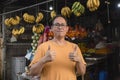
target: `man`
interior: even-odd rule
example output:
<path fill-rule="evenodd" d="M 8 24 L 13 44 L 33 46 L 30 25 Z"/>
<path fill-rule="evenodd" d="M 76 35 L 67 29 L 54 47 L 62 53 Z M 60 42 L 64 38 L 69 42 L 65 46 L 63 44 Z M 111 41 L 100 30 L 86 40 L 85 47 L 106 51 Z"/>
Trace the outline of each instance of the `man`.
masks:
<path fill-rule="evenodd" d="M 30 75 L 34 76 L 36 75 L 40 75 L 41 79 L 39 80 L 76 80 L 76 72 L 80 74 L 80 75 L 84 75 L 86 71 L 86 64 L 82 56 L 81 52 L 79 48 L 76 44 L 69 42 L 65 40 L 65 36 L 69 28 L 68 28 L 66 19 L 64 17 L 60 16 L 56 16 L 53 20 L 51 28 L 54 34 L 54 38 L 53 39 L 43 43 L 40 45 L 39 45 L 37 49 L 34 57 L 30 65 Z"/>

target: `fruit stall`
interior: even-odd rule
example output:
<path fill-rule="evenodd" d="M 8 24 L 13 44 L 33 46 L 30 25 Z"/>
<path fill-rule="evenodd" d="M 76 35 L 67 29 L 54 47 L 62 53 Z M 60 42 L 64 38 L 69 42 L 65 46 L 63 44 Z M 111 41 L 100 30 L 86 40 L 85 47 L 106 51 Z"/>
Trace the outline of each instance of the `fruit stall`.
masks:
<path fill-rule="evenodd" d="M 51 30 L 51 22 L 54 17 L 58 14 L 60 14 L 67 18 L 68 22 L 69 30 L 66 35 L 65 39 L 69 41 L 77 44 L 81 50 L 82 53 L 84 58 L 87 63 L 87 71 L 85 77 L 84 75 L 84 80 L 106 80 L 108 79 L 106 78 L 112 76 L 113 75 L 108 73 L 115 70 L 113 68 L 119 69 L 116 67 L 119 65 L 108 67 L 112 62 L 118 64 L 118 60 L 114 59 L 118 56 L 119 51 L 118 48 L 116 40 L 117 41 L 118 41 L 120 36 L 119 33 L 120 28 L 117 25 L 115 28 L 111 27 L 111 22 L 109 14 L 109 6 L 110 2 L 108 1 L 105 2 L 100 0 L 84 0 L 86 1 L 78 0 L 69 1 L 67 0 L 63 0 L 59 1 L 55 0 L 46 0 L 41 2 L 37 1 L 36 0 L 36 4 L 31 5 L 23 7 L 19 6 L 9 6 L 4 8 L 1 20 L 2 20 L 1 28 L 2 38 L 1 46 L 2 50 L 0 54 L 1 54 L 2 58 L 1 61 L 2 69 L 0 70 L 2 74 L 2 80 L 23 80 L 23 78 L 19 76 L 26 71 L 27 71 L 27 67 L 32 59 L 35 53 L 37 46 L 38 46 L 44 42 L 52 39 L 54 36 L 53 32 Z M 49 10 L 49 4 L 53 4 L 53 10 Z M 107 9 L 103 12 L 99 10 L 104 10 L 102 9 L 105 8 Z M 81 80 L 81 76 L 78 76 L 78 80 Z M 101 79 L 102 74 L 103 75 L 105 76 Z M 114 76 L 117 73 L 113 72 Z M 104 13 L 105 17 L 102 16 Z M 112 41 L 115 41 L 113 44 Z M 108 6 L 107 8 L 104 6 Z"/>

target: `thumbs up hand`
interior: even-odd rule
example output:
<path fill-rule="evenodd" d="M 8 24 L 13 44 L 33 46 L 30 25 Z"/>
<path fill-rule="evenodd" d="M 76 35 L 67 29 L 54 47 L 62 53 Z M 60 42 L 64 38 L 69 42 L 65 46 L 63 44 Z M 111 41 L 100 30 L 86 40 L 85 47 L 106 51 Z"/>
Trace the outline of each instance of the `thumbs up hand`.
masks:
<path fill-rule="evenodd" d="M 73 52 L 70 52 L 69 57 L 70 60 L 75 62 L 79 62 L 80 59 L 77 53 L 77 46 L 75 46 Z"/>
<path fill-rule="evenodd" d="M 54 60 L 56 56 L 56 55 L 55 51 L 51 51 L 51 47 L 49 46 L 48 45 L 48 49 L 45 55 L 45 62 L 50 62 Z"/>

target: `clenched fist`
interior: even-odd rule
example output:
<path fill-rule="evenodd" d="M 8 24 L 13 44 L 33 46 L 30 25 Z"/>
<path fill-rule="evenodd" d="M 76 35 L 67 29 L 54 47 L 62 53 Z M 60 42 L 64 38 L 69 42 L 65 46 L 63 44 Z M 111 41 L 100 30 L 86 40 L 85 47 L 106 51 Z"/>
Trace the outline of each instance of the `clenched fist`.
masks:
<path fill-rule="evenodd" d="M 50 62 L 54 60 L 56 56 L 56 55 L 55 51 L 51 51 L 51 47 L 49 46 L 48 45 L 48 49 L 45 55 L 45 62 Z"/>
<path fill-rule="evenodd" d="M 73 52 L 70 52 L 69 57 L 70 60 L 75 62 L 79 62 L 80 60 L 80 58 L 77 53 L 77 46 L 75 46 Z"/>

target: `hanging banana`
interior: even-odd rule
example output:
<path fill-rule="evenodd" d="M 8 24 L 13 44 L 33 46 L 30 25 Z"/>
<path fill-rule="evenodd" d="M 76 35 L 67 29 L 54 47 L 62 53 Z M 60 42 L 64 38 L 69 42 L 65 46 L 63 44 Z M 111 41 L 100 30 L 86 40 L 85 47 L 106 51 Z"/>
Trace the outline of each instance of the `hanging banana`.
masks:
<path fill-rule="evenodd" d="M 86 6 L 87 4 L 87 7 L 91 12 L 97 10 L 100 5 L 100 0 L 88 0 Z"/>
<path fill-rule="evenodd" d="M 36 23 L 38 23 L 43 19 L 44 15 L 40 12 L 40 14 L 39 12 L 36 19 Z"/>
<path fill-rule="evenodd" d="M 79 2 L 77 1 L 73 3 L 72 8 L 72 12 L 73 12 L 75 16 L 81 16 L 79 15 L 84 14 L 85 10 L 85 7 Z"/>
<path fill-rule="evenodd" d="M 56 14 L 55 10 L 54 10 L 50 12 L 50 15 L 52 19 L 56 16 Z"/>
<path fill-rule="evenodd" d="M 61 15 L 65 16 L 63 17 L 68 17 L 69 19 L 71 12 L 71 11 L 69 7 L 66 6 L 62 8 L 61 11 Z"/>

